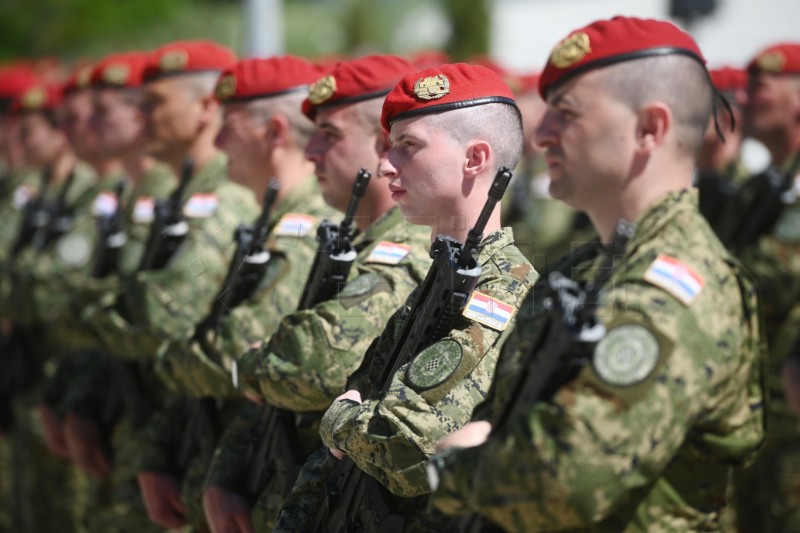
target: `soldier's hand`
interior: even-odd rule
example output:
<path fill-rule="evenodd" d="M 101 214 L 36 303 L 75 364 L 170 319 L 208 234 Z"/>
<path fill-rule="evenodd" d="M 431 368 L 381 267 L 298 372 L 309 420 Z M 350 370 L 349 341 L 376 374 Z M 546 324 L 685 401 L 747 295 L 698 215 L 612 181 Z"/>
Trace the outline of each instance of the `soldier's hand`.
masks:
<path fill-rule="evenodd" d="M 73 413 L 69 413 L 65 418 L 63 426 L 66 442 L 70 456 L 77 465 L 95 479 L 104 479 L 111 473 L 111 463 L 101 437 L 99 429 L 93 422 Z"/>
<path fill-rule="evenodd" d="M 492 428 L 491 424 L 486 421 L 476 421 L 466 424 L 465 426 L 440 440 L 437 444 L 436 451 L 440 452 L 452 447 L 458 447 L 465 448 L 477 446 L 485 442 L 491 432 Z"/>
<path fill-rule="evenodd" d="M 251 518 L 251 509 L 247 502 L 240 495 L 216 486 L 208 486 L 203 493 L 203 505 L 206 518 L 212 533 L 253 533 L 253 528 Z"/>
<path fill-rule="evenodd" d="M 187 525 L 186 514 L 186 508 L 181 499 L 178 479 L 171 475 L 155 472 L 145 472 L 138 472 L 137 478 L 141 494 L 150 520 L 157 525 L 170 529 L 176 529 Z"/>
<path fill-rule="evenodd" d="M 787 359 L 783 365 L 781 371 L 781 377 L 786 398 L 787 403 L 790 408 L 795 414 L 800 415 L 800 362 L 793 359 Z"/>
<path fill-rule="evenodd" d="M 54 454 L 63 458 L 69 459 L 70 457 L 61 422 L 55 412 L 47 405 L 41 404 L 37 406 L 37 414 L 42 427 L 45 443 L 49 451 Z"/>

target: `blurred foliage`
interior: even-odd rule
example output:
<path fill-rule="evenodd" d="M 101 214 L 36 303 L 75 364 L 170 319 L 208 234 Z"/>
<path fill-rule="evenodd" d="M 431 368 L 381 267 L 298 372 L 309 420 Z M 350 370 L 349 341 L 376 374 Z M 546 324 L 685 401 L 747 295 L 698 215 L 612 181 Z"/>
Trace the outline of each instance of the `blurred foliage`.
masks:
<path fill-rule="evenodd" d="M 15 58 L 56 56 L 68 61 L 84 58 L 97 58 L 115 51 L 152 48 L 172 40 L 205 38 L 215 40 L 243 53 L 245 42 L 242 0 L 0 0 L 0 62 Z M 486 51 L 488 46 L 488 25 L 486 0 L 440 0 L 434 3 L 418 0 L 284 0 L 285 52 L 311 57 L 374 53 L 402 53 L 410 51 L 399 47 L 425 48 L 445 43 L 450 36 L 449 52 L 458 59 Z M 449 17 L 451 30 L 428 36 L 422 30 L 415 32 L 419 16 L 425 9 L 440 13 L 440 18 Z"/>

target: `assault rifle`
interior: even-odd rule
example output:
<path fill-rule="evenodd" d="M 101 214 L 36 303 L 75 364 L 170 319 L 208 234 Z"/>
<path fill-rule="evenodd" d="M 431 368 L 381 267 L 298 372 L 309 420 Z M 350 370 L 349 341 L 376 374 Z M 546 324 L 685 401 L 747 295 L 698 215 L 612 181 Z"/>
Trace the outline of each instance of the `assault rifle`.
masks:
<path fill-rule="evenodd" d="M 96 278 L 104 278 L 117 270 L 120 251 L 127 241 L 127 237 L 122 228 L 122 215 L 123 209 L 122 198 L 126 185 L 125 179 L 120 179 L 115 188 L 117 203 L 116 208 L 113 213 L 99 215 L 96 220 L 98 235 L 94 255 L 94 263 L 91 275 Z"/>
<path fill-rule="evenodd" d="M 184 240 L 189 230 L 188 224 L 184 219 L 182 211 L 185 203 L 184 192 L 194 172 L 194 161 L 188 157 L 183 164 L 179 185 L 167 199 L 160 199 L 156 200 L 154 211 L 154 220 L 151 225 L 142 259 L 138 268 L 139 271 L 158 270 L 164 267 Z"/>
<path fill-rule="evenodd" d="M 501 406 L 491 421 L 493 433 L 499 431 L 510 421 L 525 415 L 536 402 L 549 400 L 560 387 L 576 377 L 581 368 L 590 362 L 596 345 L 606 334 L 605 326 L 596 315 L 599 304 L 600 292 L 615 271 L 614 260 L 621 257 L 629 241 L 635 233 L 635 225 L 621 219 L 617 224 L 611 245 L 605 249 L 606 256 L 595 280 L 585 286 L 569 278 L 557 270 L 550 273 L 545 283 L 544 307 L 547 312 L 536 332 L 536 336 L 512 385 L 504 394 Z M 444 530 L 448 532 L 475 533 L 482 531 L 493 531 L 496 527 L 489 525 L 480 515 L 470 515 L 452 520 Z"/>
<path fill-rule="evenodd" d="M 51 166 L 46 166 L 41 175 L 41 185 L 37 195 L 29 200 L 23 207 L 23 212 L 17 235 L 11 250 L 12 257 L 17 255 L 31 244 L 37 231 L 45 227 L 48 222 L 48 215 L 47 211 L 44 207 L 46 190 L 49 186 L 52 179 L 53 170 Z"/>
<path fill-rule="evenodd" d="M 35 234 L 33 242 L 35 247 L 40 250 L 52 244 L 71 229 L 72 223 L 73 209 L 67 202 L 67 196 L 75 180 L 75 169 L 73 168 L 63 185 L 57 198 L 47 206 L 47 222 L 45 226 Z"/>
<path fill-rule="evenodd" d="M 297 310 L 307 309 L 319 303 L 334 298 L 344 286 L 357 253 L 352 243 L 356 212 L 371 177 L 371 173 L 361 168 L 352 189 L 352 195 L 345 217 L 339 225 L 327 220 L 321 223 L 317 231 L 318 250 Z M 257 422 L 251 437 L 247 464 L 253 465 L 245 484 L 250 499 L 256 499 L 263 478 L 275 473 L 275 457 L 287 458 L 286 485 L 283 492 L 287 494 L 305 458 L 301 454 L 297 436 L 298 418 L 294 412 L 263 404 L 259 410 Z"/>
<path fill-rule="evenodd" d="M 483 232 L 491 215 L 504 193 L 511 178 L 510 169 L 502 168 L 496 174 L 483 209 L 474 227 L 470 230 L 464 245 L 448 236 L 438 235 L 431 248 L 432 265 L 416 293 L 407 318 L 377 381 L 373 385 L 369 397 L 378 397 L 385 392 L 398 369 L 427 347 L 447 335 L 459 322 L 462 312 L 482 273 L 482 268 L 478 261 L 478 247 L 483 238 Z M 362 531 L 369 527 L 384 532 L 403 532 L 404 517 L 391 513 L 388 501 L 391 493 L 376 480 L 358 468 L 349 457 L 344 457 L 337 465 L 327 482 L 325 503 L 319 510 L 313 531 L 332 533 Z M 379 523 L 365 524 L 360 513 L 365 508 Z"/>

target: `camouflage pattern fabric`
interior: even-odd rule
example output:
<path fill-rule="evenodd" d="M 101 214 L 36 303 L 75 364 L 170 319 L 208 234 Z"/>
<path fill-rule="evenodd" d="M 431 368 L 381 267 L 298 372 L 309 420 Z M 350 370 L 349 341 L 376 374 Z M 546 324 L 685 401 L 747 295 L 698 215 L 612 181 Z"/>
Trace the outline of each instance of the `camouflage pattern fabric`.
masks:
<path fill-rule="evenodd" d="M 531 405 L 527 414 L 496 430 L 482 446 L 448 450 L 432 460 L 439 482 L 431 499 L 436 508 L 449 514 L 479 513 L 510 531 L 643 531 L 676 532 L 717 530 L 731 466 L 751 463 L 765 435 L 764 352 L 755 284 L 726 252 L 697 210 L 697 193 L 685 190 L 671 193 L 639 217 L 636 233 L 600 296 L 598 314 L 608 331 L 576 378 L 560 388 L 551 400 Z M 497 379 L 488 401 L 479 409 L 482 419 L 495 417 L 532 343 L 542 313 L 541 292 L 537 286 L 527 300 L 498 364 Z M 589 259 L 566 264 L 562 272 L 577 280 L 594 280 L 604 259 L 594 250 Z M 665 262 L 688 269 L 676 278 L 657 274 Z M 699 283 L 691 290 L 667 282 L 676 279 L 685 280 L 687 271 Z"/>
<path fill-rule="evenodd" d="M 428 457 L 434 453 L 436 441 L 468 422 L 474 407 L 482 401 L 490 387 L 498 354 L 521 303 L 538 276 L 533 268 L 513 244 L 513 233 L 509 227 L 488 235 L 479 247 L 478 263 L 484 267 L 474 291 L 495 302 L 511 308 L 511 315 L 505 327 L 484 323 L 482 314 L 470 319 L 464 317 L 448 335 L 423 350 L 410 362 L 401 367 L 393 377 L 387 391 L 379 396 L 366 397 L 361 405 L 346 401 L 335 402 L 327 411 L 320 426 L 320 435 L 325 446 L 342 450 L 365 472 L 375 478 L 397 496 L 389 501 L 390 510 L 411 519 L 424 507 L 428 487 L 425 473 Z M 358 388 L 365 396 L 382 371 L 405 321 L 413 297 L 412 293 L 404 306 L 393 315 L 380 337 L 368 350 L 361 370 L 349 380 L 348 388 Z M 375 529 L 375 522 L 366 516 L 362 521 L 367 530 Z M 296 510 L 287 510 L 286 517 L 300 515 Z M 369 509 L 359 509 L 359 513 L 369 515 Z M 323 458 L 325 454 L 314 454 L 316 459 Z"/>

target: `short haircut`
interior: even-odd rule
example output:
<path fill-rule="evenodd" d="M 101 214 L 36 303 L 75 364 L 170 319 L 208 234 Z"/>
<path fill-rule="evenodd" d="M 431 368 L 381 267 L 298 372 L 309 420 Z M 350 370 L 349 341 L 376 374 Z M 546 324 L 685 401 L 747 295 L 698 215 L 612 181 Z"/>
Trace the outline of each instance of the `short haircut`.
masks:
<path fill-rule="evenodd" d="M 516 106 L 499 103 L 481 105 L 429 115 L 430 123 L 444 131 L 458 144 L 464 145 L 472 141 L 480 139 L 489 143 L 493 149 L 497 165 L 496 171 L 503 166 L 513 170 L 519 162 L 522 152 L 524 139 L 521 113 Z"/>
<path fill-rule="evenodd" d="M 203 73 L 185 74 L 174 78 L 194 97 L 198 99 L 210 96 L 213 94 L 219 76 L 219 72 L 201 72 Z"/>
<path fill-rule="evenodd" d="M 608 95 L 627 105 L 636 112 L 649 102 L 660 101 L 666 104 L 672 111 L 679 151 L 693 158 L 701 147 L 715 101 L 715 95 L 707 69 L 696 60 L 682 55 L 667 55 L 630 60 L 607 67 L 606 73 L 601 82 Z"/>
<path fill-rule="evenodd" d="M 277 114 L 283 115 L 287 120 L 292 130 L 294 141 L 301 150 L 305 147 L 314 131 L 314 124 L 302 113 L 301 104 L 307 94 L 303 92 L 296 92 L 269 98 L 257 99 L 247 104 L 247 114 L 255 120 L 265 123 L 273 116 Z"/>
<path fill-rule="evenodd" d="M 349 117 L 358 122 L 368 133 L 375 134 L 382 134 L 383 130 L 380 122 L 383 104 L 383 98 L 374 98 L 363 101 L 348 106 Z"/>

